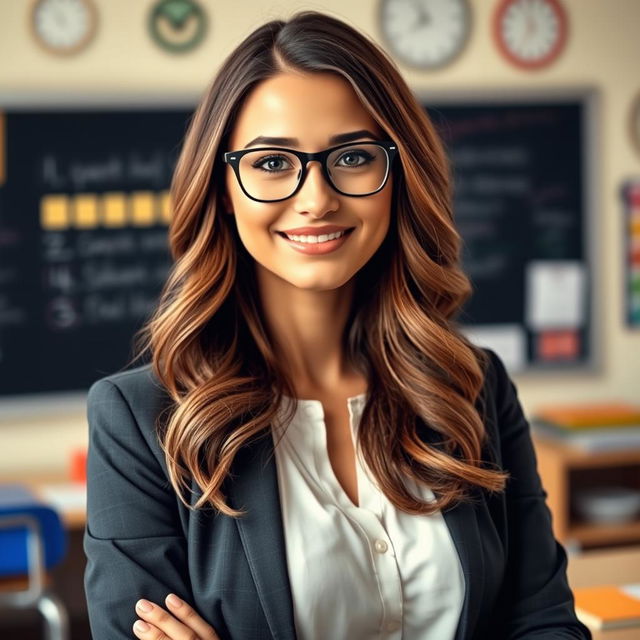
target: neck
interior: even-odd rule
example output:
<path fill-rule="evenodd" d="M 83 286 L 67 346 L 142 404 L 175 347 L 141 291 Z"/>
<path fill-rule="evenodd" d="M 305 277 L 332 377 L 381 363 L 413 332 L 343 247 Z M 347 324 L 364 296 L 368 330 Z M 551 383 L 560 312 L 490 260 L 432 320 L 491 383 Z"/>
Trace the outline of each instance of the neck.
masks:
<path fill-rule="evenodd" d="M 354 278 L 338 289 L 319 291 L 299 288 L 260 268 L 256 272 L 265 322 L 274 342 L 276 355 L 299 394 L 334 390 L 359 375 L 347 364 L 342 342 L 354 293 Z"/>

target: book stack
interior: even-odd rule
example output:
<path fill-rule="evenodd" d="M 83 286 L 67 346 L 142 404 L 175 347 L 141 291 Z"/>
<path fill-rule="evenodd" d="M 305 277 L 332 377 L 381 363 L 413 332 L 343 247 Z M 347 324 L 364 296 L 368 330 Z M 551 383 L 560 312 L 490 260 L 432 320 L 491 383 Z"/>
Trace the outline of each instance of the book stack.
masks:
<path fill-rule="evenodd" d="M 551 406 L 538 409 L 531 419 L 532 432 L 538 436 L 556 441 L 589 452 L 610 451 L 640 447 L 640 406 L 619 402 L 611 403 L 584 403 L 573 405 L 563 405 Z"/>
<path fill-rule="evenodd" d="M 577 588 L 573 589 L 576 614 L 580 620 L 592 630 L 604 630 L 638 626 L 638 635 L 633 637 L 640 637 L 640 583 L 617 586 L 613 585 L 607 585 Z"/>

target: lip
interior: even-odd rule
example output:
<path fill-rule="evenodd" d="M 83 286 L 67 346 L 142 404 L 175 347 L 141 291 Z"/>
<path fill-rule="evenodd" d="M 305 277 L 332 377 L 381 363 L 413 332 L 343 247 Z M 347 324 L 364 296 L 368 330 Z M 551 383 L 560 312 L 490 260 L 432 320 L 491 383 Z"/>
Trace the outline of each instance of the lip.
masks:
<path fill-rule="evenodd" d="M 333 252 L 342 246 L 350 237 L 354 228 L 351 228 L 351 230 L 338 238 L 321 243 L 307 243 L 297 242 L 284 236 L 281 232 L 276 234 L 280 238 L 293 249 L 301 253 L 309 255 L 321 255 Z"/>
<path fill-rule="evenodd" d="M 354 227 L 334 225 L 325 225 L 323 226 L 309 226 L 289 229 L 281 230 L 281 232 L 290 235 L 320 235 L 333 233 L 347 230 Z"/>

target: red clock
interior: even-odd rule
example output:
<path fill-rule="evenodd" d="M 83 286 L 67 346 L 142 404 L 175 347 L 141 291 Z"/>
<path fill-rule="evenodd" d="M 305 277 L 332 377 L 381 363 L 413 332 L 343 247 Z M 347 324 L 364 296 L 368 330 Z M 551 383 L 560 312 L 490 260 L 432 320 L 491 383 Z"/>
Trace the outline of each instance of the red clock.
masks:
<path fill-rule="evenodd" d="M 529 70 L 538 69 L 548 66 L 558 57 L 566 44 L 568 27 L 567 15 L 560 0 L 502 0 L 496 10 L 493 23 L 494 35 L 499 49 L 506 59 L 518 67 Z"/>

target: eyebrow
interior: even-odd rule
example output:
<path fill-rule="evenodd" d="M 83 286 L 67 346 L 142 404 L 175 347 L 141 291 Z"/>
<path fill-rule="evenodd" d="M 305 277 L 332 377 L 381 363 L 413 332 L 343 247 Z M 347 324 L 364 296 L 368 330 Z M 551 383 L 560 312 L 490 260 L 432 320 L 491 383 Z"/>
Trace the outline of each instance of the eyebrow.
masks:
<path fill-rule="evenodd" d="M 258 144 L 284 146 L 297 146 L 299 142 L 298 138 L 284 137 L 280 137 L 258 136 L 245 145 L 244 149 Z M 345 143 L 365 137 L 377 139 L 379 136 L 366 129 L 334 135 L 329 140 L 330 145 Z"/>

